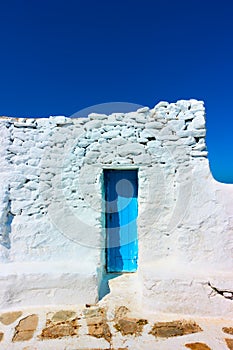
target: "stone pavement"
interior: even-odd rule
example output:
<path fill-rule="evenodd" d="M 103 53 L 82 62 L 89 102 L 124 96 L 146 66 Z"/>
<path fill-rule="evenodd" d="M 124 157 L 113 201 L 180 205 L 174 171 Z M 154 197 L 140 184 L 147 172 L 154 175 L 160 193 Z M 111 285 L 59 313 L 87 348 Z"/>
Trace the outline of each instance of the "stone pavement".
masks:
<path fill-rule="evenodd" d="M 166 350 L 175 349 L 212 350 L 233 349 L 233 320 L 228 319 L 191 317 L 176 315 L 151 314 L 146 316 L 133 313 L 124 305 L 113 306 L 109 308 L 99 305 L 72 307 L 50 307 L 50 309 L 29 309 L 13 311 L 5 311 L 0 314 L 0 350 L 7 350 L 92 350 L 103 349 L 124 350 L 128 349 L 133 350 Z"/>

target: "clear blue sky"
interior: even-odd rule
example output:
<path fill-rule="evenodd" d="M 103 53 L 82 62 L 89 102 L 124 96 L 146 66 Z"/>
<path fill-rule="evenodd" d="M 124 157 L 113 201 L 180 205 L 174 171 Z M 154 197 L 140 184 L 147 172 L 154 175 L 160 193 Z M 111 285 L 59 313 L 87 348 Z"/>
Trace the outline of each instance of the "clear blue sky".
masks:
<path fill-rule="evenodd" d="M 179 99 L 197 98 L 205 101 L 207 116 L 207 142 L 211 169 L 215 178 L 223 182 L 233 182 L 233 143 L 232 139 L 233 119 L 233 0 L 216 1 L 212 0 L 68 0 L 16 0 L 1 1 L 0 8 L 0 115 L 27 116 L 71 115 L 83 108 L 99 103 L 120 101 L 140 104 L 152 107 L 161 100 L 173 102 Z"/>

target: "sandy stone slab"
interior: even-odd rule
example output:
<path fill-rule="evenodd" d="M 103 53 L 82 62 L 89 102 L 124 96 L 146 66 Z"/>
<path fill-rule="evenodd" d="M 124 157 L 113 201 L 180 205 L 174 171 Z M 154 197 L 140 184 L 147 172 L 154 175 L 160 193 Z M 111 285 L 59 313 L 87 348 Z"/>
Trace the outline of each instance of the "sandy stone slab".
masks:
<path fill-rule="evenodd" d="M 223 332 L 228 334 L 233 335 L 233 327 L 223 327 L 222 330 Z"/>
<path fill-rule="evenodd" d="M 40 339 L 53 339 L 71 336 L 77 336 L 78 334 L 78 329 L 79 327 L 75 319 L 72 321 L 68 321 L 64 323 L 60 324 L 54 325 L 49 326 L 43 329 L 41 335 L 40 334 Z"/>
<path fill-rule="evenodd" d="M 21 311 L 17 311 L 15 312 L 10 312 L 4 313 L 0 315 L 0 322 L 4 324 L 5 325 L 9 325 L 11 324 L 19 318 L 22 314 L 22 312 Z"/>
<path fill-rule="evenodd" d="M 64 322 L 75 318 L 76 314 L 74 311 L 66 310 L 61 310 L 57 312 L 52 316 L 51 321 L 54 322 Z"/>
<path fill-rule="evenodd" d="M 205 343 L 195 342 L 196 343 L 191 343 L 185 344 L 185 347 L 193 350 L 211 350 L 211 348 L 207 345 Z"/>
<path fill-rule="evenodd" d="M 33 338 L 34 333 L 35 332 L 30 330 L 28 331 L 22 331 L 17 333 L 17 331 L 15 334 L 12 340 L 14 342 L 23 341 L 27 341 Z"/>
<path fill-rule="evenodd" d="M 109 342 L 111 341 L 112 335 L 110 331 L 109 325 L 107 324 L 106 311 L 104 308 L 95 308 L 93 309 L 88 309 L 84 310 L 84 313 L 86 320 L 88 328 L 88 334 L 97 338 L 103 338 Z"/>
<path fill-rule="evenodd" d="M 227 345 L 230 350 L 233 350 L 233 339 L 225 339 L 225 341 Z"/>
<path fill-rule="evenodd" d="M 47 339 L 56 339 L 58 338 L 78 336 L 78 330 L 80 326 L 78 323 L 78 317 L 76 317 L 76 312 L 75 312 L 71 310 L 61 310 L 54 313 L 49 313 L 47 314 L 46 325 L 44 329 L 42 331 L 40 336 L 39 337 L 40 340 Z"/>
<path fill-rule="evenodd" d="M 148 321 L 144 319 L 122 318 L 124 319 L 119 319 L 117 323 L 113 326 L 119 331 L 120 331 L 123 336 L 128 335 L 133 335 L 137 336 L 141 335 L 141 334 L 143 330 L 143 326 L 148 323 Z"/>
<path fill-rule="evenodd" d="M 38 323 L 38 316 L 34 314 L 32 315 L 30 315 L 19 321 L 19 323 L 16 327 L 16 329 L 18 332 L 27 331 L 35 331 L 37 327 Z"/>
<path fill-rule="evenodd" d="M 148 333 L 153 335 L 156 337 L 168 338 L 170 337 L 181 336 L 194 333 L 201 332 L 202 330 L 199 325 L 192 321 L 179 320 L 177 321 L 165 322 L 161 322 L 155 323 L 152 329 L 152 330 Z"/>
<path fill-rule="evenodd" d="M 32 315 L 30 315 L 19 321 L 18 325 L 15 328 L 15 333 L 12 340 L 13 342 L 20 341 L 24 341 L 32 339 L 33 336 L 38 324 L 38 316 L 34 314 Z"/>

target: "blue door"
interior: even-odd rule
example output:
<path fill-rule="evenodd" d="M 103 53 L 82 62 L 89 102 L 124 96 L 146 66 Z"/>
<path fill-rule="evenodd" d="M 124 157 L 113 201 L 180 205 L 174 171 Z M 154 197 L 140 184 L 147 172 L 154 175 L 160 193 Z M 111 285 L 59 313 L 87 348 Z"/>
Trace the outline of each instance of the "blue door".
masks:
<path fill-rule="evenodd" d="M 106 205 L 106 247 L 106 258 L 107 272 L 131 272 L 136 271 L 137 267 L 138 250 L 137 231 L 137 226 L 138 204 L 137 198 L 138 194 L 138 175 L 137 170 L 105 170 L 104 173 L 105 195 Z"/>

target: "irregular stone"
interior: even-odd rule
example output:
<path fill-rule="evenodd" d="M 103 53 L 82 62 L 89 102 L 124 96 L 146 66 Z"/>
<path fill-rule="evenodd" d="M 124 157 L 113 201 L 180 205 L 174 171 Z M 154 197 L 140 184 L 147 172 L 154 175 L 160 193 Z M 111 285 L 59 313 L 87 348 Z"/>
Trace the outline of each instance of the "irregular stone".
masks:
<path fill-rule="evenodd" d="M 142 155 L 135 156 L 133 157 L 135 165 L 136 164 L 140 164 L 138 165 L 142 164 L 146 165 L 151 164 L 152 160 L 151 161 L 151 156 L 147 154 L 140 154 Z"/>
<path fill-rule="evenodd" d="M 16 155 L 18 155 L 24 153 L 25 151 L 24 147 L 21 145 L 11 145 L 9 146 L 8 147 L 8 151 Z"/>
<path fill-rule="evenodd" d="M 120 137 L 110 140 L 109 141 L 110 144 L 114 146 L 119 146 L 123 145 L 127 143 L 127 140 L 122 137 Z"/>
<path fill-rule="evenodd" d="M 223 327 L 222 330 L 223 332 L 229 334 L 233 335 L 233 327 Z"/>
<path fill-rule="evenodd" d="M 27 331 L 32 331 L 36 330 L 38 323 L 38 316 L 35 314 L 31 315 L 30 315 L 21 320 L 20 321 L 18 325 L 17 324 L 16 329 L 18 332 Z"/>
<path fill-rule="evenodd" d="M 53 119 L 57 125 L 60 124 L 58 125 L 62 125 L 66 124 L 67 120 L 67 118 L 64 116 L 55 116 L 57 117 L 53 117 Z M 70 121 L 70 119 L 68 119 L 69 123 Z"/>
<path fill-rule="evenodd" d="M 104 126 L 109 126 L 107 125 L 112 126 L 127 126 L 127 123 L 126 122 L 114 120 L 115 121 L 106 121 L 104 124 Z"/>
<path fill-rule="evenodd" d="M 147 145 L 148 147 L 149 148 L 157 148 L 161 146 L 161 141 L 156 140 L 154 141 L 148 141 Z"/>
<path fill-rule="evenodd" d="M 193 120 L 194 116 L 194 114 L 192 112 L 188 111 L 181 111 L 178 115 L 178 119 L 186 121 L 191 120 L 189 121 Z"/>
<path fill-rule="evenodd" d="M 22 314 L 22 312 L 21 311 L 17 311 L 15 312 L 10 312 L 4 313 L 0 315 L 0 322 L 4 324 L 5 325 L 9 325 L 11 324 L 19 318 Z"/>
<path fill-rule="evenodd" d="M 29 316 L 28 316 L 21 320 L 15 328 L 15 333 L 12 340 L 13 342 L 20 341 L 24 341 L 32 339 L 33 336 L 38 324 L 38 316 L 34 314 Z"/>
<path fill-rule="evenodd" d="M 177 131 L 182 130 L 182 128 L 183 128 L 185 124 L 184 120 L 170 120 L 169 122 L 168 120 L 167 127 L 169 128 L 176 132 Z"/>
<path fill-rule="evenodd" d="M 89 131 L 93 129 L 97 129 L 101 127 L 102 123 L 100 120 L 92 120 L 88 122 L 87 122 L 84 127 L 84 129 Z"/>
<path fill-rule="evenodd" d="M 167 120 L 173 120 L 178 119 L 179 110 L 172 110 L 168 112 L 167 112 L 165 117 L 166 117 Z"/>
<path fill-rule="evenodd" d="M 12 342 L 25 341 L 27 341 L 33 338 L 34 332 L 29 330 L 30 331 L 26 331 L 20 332 L 15 334 L 12 340 Z"/>
<path fill-rule="evenodd" d="M 196 343 L 191 343 L 185 344 L 185 347 L 193 350 L 211 350 L 211 348 L 207 345 L 205 343 L 195 342 Z"/>
<path fill-rule="evenodd" d="M 167 125 L 159 132 L 158 136 L 159 134 L 159 136 L 162 135 L 167 137 L 167 135 L 174 135 L 174 133 L 172 129 Z"/>
<path fill-rule="evenodd" d="M 137 113 L 145 113 L 149 111 L 150 110 L 149 107 L 146 106 L 146 107 L 139 108 L 137 111 Z"/>
<path fill-rule="evenodd" d="M 190 136 L 186 138 L 184 138 L 182 139 L 182 143 L 185 145 L 192 146 L 190 145 L 195 145 L 196 143 L 195 139 L 193 139 L 195 138 Z"/>
<path fill-rule="evenodd" d="M 191 102 L 186 100 L 178 100 L 176 103 L 177 106 L 182 110 L 188 110 L 186 109 L 190 108 L 191 104 Z"/>
<path fill-rule="evenodd" d="M 137 336 L 141 335 L 141 334 L 143 330 L 143 326 L 148 323 L 148 321 L 144 319 L 125 318 L 122 318 L 121 320 L 120 318 L 114 326 L 118 331 L 120 331 L 123 336 L 128 335 L 133 335 Z"/>
<path fill-rule="evenodd" d="M 71 310 L 61 310 L 53 314 L 47 314 L 46 326 L 42 331 L 40 336 L 40 339 L 52 339 L 61 338 L 67 336 L 73 336 L 78 335 L 78 330 L 80 326 L 78 323 L 78 319 L 76 316 L 76 312 L 75 312 Z"/>
<path fill-rule="evenodd" d="M 52 316 L 51 321 L 54 322 L 62 322 L 67 321 L 71 319 L 74 319 L 76 315 L 77 314 L 73 311 L 69 310 L 61 310 L 57 312 Z"/>
<path fill-rule="evenodd" d="M 165 108 L 169 106 L 169 103 L 165 101 L 161 101 L 156 105 L 155 105 L 154 109 L 158 109 L 162 107 L 166 107 Z"/>
<path fill-rule="evenodd" d="M 78 328 L 80 327 L 77 322 L 77 319 L 74 319 L 74 320 L 62 322 L 59 324 L 55 324 L 47 325 L 47 327 L 43 329 L 41 335 L 40 334 L 40 339 L 53 339 L 60 338 L 68 336 L 74 336 L 78 335 Z"/>
<path fill-rule="evenodd" d="M 106 310 L 103 308 L 97 308 L 93 309 L 88 309 L 84 311 L 85 316 L 88 327 L 88 334 L 91 336 L 98 338 L 103 338 L 109 342 L 111 341 L 112 335 L 110 331 L 109 325 L 107 324 L 106 315 Z"/>
<path fill-rule="evenodd" d="M 191 156 L 196 157 L 207 157 L 208 153 L 207 151 L 202 151 L 192 150 L 190 153 Z"/>
<path fill-rule="evenodd" d="M 145 124 L 147 120 L 143 114 L 138 114 L 136 117 L 136 122 L 138 123 Z"/>
<path fill-rule="evenodd" d="M 108 118 L 108 116 L 104 114 L 92 113 L 91 113 L 87 116 L 91 119 L 90 120 L 100 119 L 98 120 L 103 120 Z"/>
<path fill-rule="evenodd" d="M 20 122 L 16 122 L 15 121 L 14 126 L 19 128 L 24 127 L 31 127 L 35 128 L 37 126 L 26 124 L 28 123 Z"/>
<path fill-rule="evenodd" d="M 204 103 L 203 101 L 191 100 L 191 106 L 190 111 L 194 113 L 201 111 L 204 111 Z"/>
<path fill-rule="evenodd" d="M 225 339 L 225 341 L 227 345 L 230 350 L 233 350 L 233 339 Z"/>
<path fill-rule="evenodd" d="M 3 340 L 4 334 L 3 332 L 0 332 L 0 342 Z"/>
<path fill-rule="evenodd" d="M 195 129 L 203 129 L 205 126 L 205 119 L 203 115 L 199 115 L 195 117 L 190 124 L 190 128 L 191 127 Z"/>
<path fill-rule="evenodd" d="M 106 139 L 111 139 L 117 137 L 120 133 L 120 129 L 113 129 L 115 130 L 111 130 L 106 132 L 101 136 Z"/>
<path fill-rule="evenodd" d="M 110 331 L 110 329 L 108 325 L 104 319 L 100 317 L 96 317 L 96 318 L 87 319 L 88 329 L 88 334 L 97 338 L 103 338 L 110 342 L 112 335 Z"/>
<path fill-rule="evenodd" d="M 126 128 L 122 130 L 121 135 L 123 137 L 129 137 L 135 134 L 135 129 L 133 128 Z"/>
<path fill-rule="evenodd" d="M 200 129 L 196 130 L 188 130 L 186 131 L 190 131 L 190 136 L 197 137 L 205 137 L 206 133 L 206 130 L 204 129 Z"/>
<path fill-rule="evenodd" d="M 198 143 L 197 145 L 193 147 L 193 150 L 201 151 L 205 151 L 206 150 L 206 146 L 207 145 Z"/>
<path fill-rule="evenodd" d="M 123 157 L 130 155 L 138 155 L 144 153 L 144 149 L 143 145 L 135 143 L 131 144 L 128 144 L 121 146 L 118 147 L 118 154 Z"/>
<path fill-rule="evenodd" d="M 78 145 L 80 148 L 84 148 L 90 145 L 91 142 L 90 139 L 81 139 L 78 141 Z"/>
<path fill-rule="evenodd" d="M 145 127 L 149 129 L 162 129 L 163 125 L 163 124 L 157 121 L 152 121 L 154 122 L 149 122 L 145 124 Z"/>
<path fill-rule="evenodd" d="M 168 140 L 172 141 L 176 141 L 180 138 L 176 135 L 172 134 L 166 134 L 168 135 L 164 134 L 166 135 L 159 135 L 158 134 L 157 139 L 161 141 Z"/>
<path fill-rule="evenodd" d="M 192 131 L 188 130 L 180 130 L 175 133 L 181 138 L 185 138 L 192 137 L 195 135 L 192 135 Z"/>
<path fill-rule="evenodd" d="M 168 338 L 169 337 L 181 336 L 194 333 L 201 332 L 202 330 L 199 325 L 192 321 L 186 321 L 184 320 L 182 321 L 178 320 L 180 321 L 162 322 L 155 323 L 152 329 L 152 330 L 148 333 L 153 335 L 156 337 Z"/>
<path fill-rule="evenodd" d="M 143 140 L 143 138 L 147 139 L 153 137 L 155 138 L 158 134 L 160 132 L 156 129 L 144 129 L 140 134 L 140 136 Z"/>
<path fill-rule="evenodd" d="M 137 140 L 137 142 L 145 145 L 146 143 L 147 145 L 148 139 L 139 137 Z"/>
<path fill-rule="evenodd" d="M 92 164 L 96 162 L 96 160 L 100 154 L 98 151 L 89 151 L 86 156 L 85 158 L 85 162 L 88 164 Z"/>

